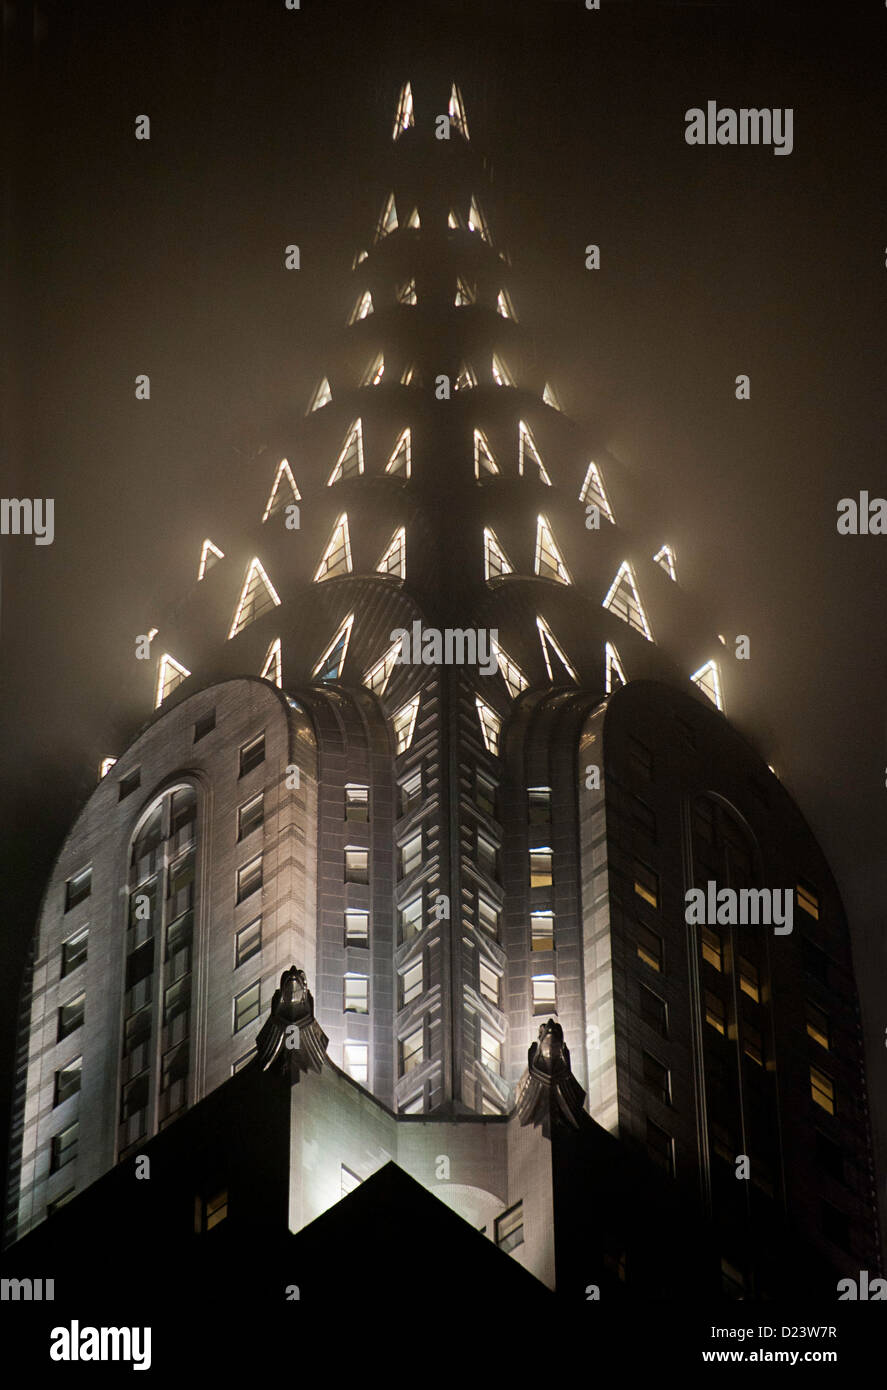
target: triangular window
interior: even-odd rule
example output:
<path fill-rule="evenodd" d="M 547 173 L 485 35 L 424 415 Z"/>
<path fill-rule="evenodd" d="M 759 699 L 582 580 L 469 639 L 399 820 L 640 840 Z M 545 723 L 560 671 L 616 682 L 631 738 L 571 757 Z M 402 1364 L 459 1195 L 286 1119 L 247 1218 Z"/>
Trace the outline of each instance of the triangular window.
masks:
<path fill-rule="evenodd" d="M 399 95 L 396 115 L 393 130 L 393 139 L 397 140 L 404 131 L 415 124 L 413 105 L 413 96 L 410 82 L 408 80 L 402 87 Z"/>
<path fill-rule="evenodd" d="M 166 652 L 160 657 L 155 699 L 155 708 L 159 707 L 166 698 L 192 673 Z"/>
<path fill-rule="evenodd" d="M 579 496 L 580 502 L 597 506 L 601 514 L 605 516 L 610 522 L 614 522 L 614 516 L 605 492 L 603 481 L 599 470 L 594 462 L 590 462 L 585 477 Z"/>
<path fill-rule="evenodd" d="M 384 374 L 384 355 L 380 352 L 373 359 L 365 371 L 360 383 L 362 387 L 374 386 L 379 384 Z"/>
<path fill-rule="evenodd" d="M 264 678 L 271 680 L 277 687 L 282 688 L 282 662 L 281 639 L 277 638 L 270 644 L 260 675 Z"/>
<path fill-rule="evenodd" d="M 492 357 L 492 374 L 494 381 L 497 386 L 504 386 L 513 387 L 515 383 L 512 375 L 501 359 L 495 352 Z"/>
<path fill-rule="evenodd" d="M 497 298 L 497 313 L 504 318 L 516 321 L 516 317 L 510 297 L 506 289 L 501 289 Z"/>
<path fill-rule="evenodd" d="M 347 514 L 343 513 L 336 523 L 334 530 L 314 577 L 315 582 L 334 576 L 352 572 L 352 558 Z"/>
<path fill-rule="evenodd" d="M 645 613 L 641 604 L 634 576 L 630 564 L 626 560 L 620 567 L 607 595 L 601 605 L 618 616 L 636 630 L 640 632 L 649 640 L 653 640 L 652 633 Z"/>
<path fill-rule="evenodd" d="M 495 756 L 499 755 L 499 743 L 502 721 L 498 713 L 476 695 L 476 705 L 482 734 L 485 746 L 488 752 Z"/>
<path fill-rule="evenodd" d="M 537 529 L 534 567 L 536 575 L 556 580 L 565 584 L 571 584 L 572 580 L 558 548 L 547 518 L 540 514 L 537 519 Z"/>
<path fill-rule="evenodd" d="M 406 367 L 401 377 L 401 384 L 408 386 L 421 387 L 423 383 L 422 375 L 416 363 L 414 362 Z"/>
<path fill-rule="evenodd" d="M 398 222 L 394 194 L 390 193 L 380 215 L 376 231 L 375 240 L 378 241 L 398 228 Z"/>
<path fill-rule="evenodd" d="M 449 229 L 463 229 L 465 225 L 462 216 L 451 208 L 449 212 L 447 224 Z"/>
<path fill-rule="evenodd" d="M 269 609 L 280 604 L 280 599 L 258 558 L 253 558 L 249 566 L 234 619 L 228 635 L 229 640 Z"/>
<path fill-rule="evenodd" d="M 380 697 L 384 694 L 394 667 L 399 663 L 398 659 L 401 651 L 402 642 L 398 639 L 384 654 L 363 676 L 362 683 Z"/>
<path fill-rule="evenodd" d="M 536 621 L 549 680 L 554 681 L 556 668 L 553 661 L 559 662 L 569 677 L 578 684 L 580 680 L 575 669 L 570 663 L 565 653 L 554 637 L 545 620 L 537 615 Z"/>
<path fill-rule="evenodd" d="M 370 291 L 366 290 L 358 300 L 354 307 L 348 321 L 349 326 L 365 318 L 374 312 L 372 297 Z"/>
<path fill-rule="evenodd" d="M 676 568 L 675 553 L 671 546 L 665 544 L 660 549 L 653 557 L 654 562 L 658 564 L 662 567 L 672 580 L 676 582 Z"/>
<path fill-rule="evenodd" d="M 287 459 L 283 458 L 279 464 L 272 489 L 268 499 L 262 519 L 263 523 L 271 516 L 276 514 L 286 506 L 302 500 Z"/>
<path fill-rule="evenodd" d="M 528 426 L 521 420 L 519 424 L 519 450 L 518 469 L 520 476 L 524 476 L 526 464 L 533 464 L 537 468 L 540 481 L 551 487 L 551 481 L 543 464 L 531 432 Z"/>
<path fill-rule="evenodd" d="M 362 420 L 358 418 L 351 426 L 340 454 L 328 481 L 329 486 L 341 479 L 364 472 L 364 462 L 362 428 Z"/>
<path fill-rule="evenodd" d="M 367 259 L 368 253 L 365 249 L 361 249 L 356 253 L 352 263 L 352 270 L 356 270 L 357 266 Z"/>
<path fill-rule="evenodd" d="M 700 667 L 690 678 L 706 696 L 723 712 L 723 703 L 718 664 L 713 660 Z"/>
<path fill-rule="evenodd" d="M 327 377 L 324 377 L 316 389 L 310 403 L 308 413 L 311 413 L 323 407 L 332 401 L 332 395 L 330 385 Z"/>
<path fill-rule="evenodd" d="M 396 442 L 393 450 L 384 470 L 386 474 L 403 476 L 408 479 L 411 475 L 411 430 L 407 428 L 402 431 Z"/>
<path fill-rule="evenodd" d="M 627 683 L 623 668 L 618 653 L 613 645 L 607 641 L 605 645 L 605 690 L 606 694 L 612 693 L 618 685 L 626 685 Z"/>
<path fill-rule="evenodd" d="M 496 654 L 499 668 L 511 696 L 516 699 L 528 685 L 528 681 L 521 669 L 504 651 L 497 643 Z"/>
<path fill-rule="evenodd" d="M 395 532 L 375 568 L 379 572 L 401 580 L 405 579 L 405 529 L 402 525 Z"/>
<path fill-rule="evenodd" d="M 467 119 L 463 99 L 457 85 L 453 82 L 449 103 L 448 112 L 451 123 L 463 136 L 467 141 L 469 137 Z"/>
<path fill-rule="evenodd" d="M 397 302 L 403 305 L 414 306 L 418 303 L 416 288 L 414 279 L 411 279 L 400 287 L 397 293 Z"/>
<path fill-rule="evenodd" d="M 419 229 L 421 225 L 418 210 L 415 206 L 410 216 L 405 225 L 409 229 Z"/>
<path fill-rule="evenodd" d="M 477 232 L 486 242 L 491 244 L 491 238 L 488 226 L 484 216 L 475 197 L 472 197 L 471 201 L 468 224 L 469 231 Z"/>
<path fill-rule="evenodd" d="M 506 555 L 493 531 L 489 528 L 484 528 L 484 553 L 485 579 L 489 580 L 513 573 L 513 566 Z"/>
<path fill-rule="evenodd" d="M 335 681 L 339 679 L 345 662 L 355 613 L 351 613 L 345 620 L 326 649 L 312 672 L 313 678 L 323 681 Z"/>
<path fill-rule="evenodd" d="M 484 474 L 499 475 L 499 469 L 493 457 L 485 437 L 479 429 L 474 430 L 474 459 L 475 475 L 478 479 Z"/>
<path fill-rule="evenodd" d="M 555 410 L 562 411 L 562 408 L 558 398 L 552 386 L 546 382 L 543 393 L 543 402 Z"/>
<path fill-rule="evenodd" d="M 454 384 L 454 391 L 469 389 L 477 387 L 477 379 L 471 367 L 463 362 L 458 375 Z"/>
<path fill-rule="evenodd" d="M 210 539 L 205 539 L 203 543 L 200 560 L 198 574 L 198 582 L 202 580 L 207 572 L 217 563 L 219 559 L 224 558 L 224 554 Z"/>
<path fill-rule="evenodd" d="M 396 745 L 396 754 L 399 755 L 408 750 L 412 741 L 416 723 L 420 699 L 420 695 L 416 694 L 407 704 L 393 714 L 392 723 Z"/>
<path fill-rule="evenodd" d="M 475 304 L 476 300 L 476 294 L 474 289 L 467 284 L 460 275 L 457 282 L 457 288 L 454 302 L 456 307 L 460 307 Z"/>

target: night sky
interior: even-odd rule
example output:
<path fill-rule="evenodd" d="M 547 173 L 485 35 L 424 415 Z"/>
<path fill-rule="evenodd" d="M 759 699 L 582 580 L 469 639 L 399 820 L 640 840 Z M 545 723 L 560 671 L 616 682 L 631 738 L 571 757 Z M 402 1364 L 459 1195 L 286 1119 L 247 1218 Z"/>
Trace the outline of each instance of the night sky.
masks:
<path fill-rule="evenodd" d="M 304 407 L 323 366 L 323 340 L 349 310 L 347 273 L 378 212 L 397 89 L 409 77 L 420 104 L 423 77 L 461 83 L 474 143 L 488 150 L 494 169 L 493 233 L 513 254 L 517 309 L 567 413 L 596 431 L 635 475 L 677 551 L 680 583 L 710 608 L 713 632 L 749 634 L 752 653 L 729 711 L 794 794 L 834 867 L 851 921 L 880 1157 L 879 1198 L 887 1205 L 887 961 L 883 901 L 887 758 L 884 537 L 837 535 L 836 503 L 863 490 L 885 496 L 887 244 L 885 172 L 887 8 L 882 4 L 635 3 L 607 0 L 593 13 L 579 0 L 371 3 L 307 0 L 294 13 L 280 0 L 204 0 L 201 4 L 45 0 L 37 46 L 23 40 L 24 3 L 4 40 L 6 253 L 2 495 L 55 497 L 56 539 L 49 547 L 15 536 L 1 540 L 0 696 L 2 700 L 3 1090 L 7 1093 L 20 974 L 43 883 L 69 823 L 95 783 L 97 764 L 136 732 L 122 726 L 115 700 L 134 642 L 191 583 L 197 555 L 251 479 L 262 494 L 268 467 L 252 464 L 273 422 Z M 794 108 L 794 151 L 686 145 L 684 112 L 710 100 L 732 107 Z M 300 244 L 302 271 L 283 270 L 283 247 Z M 134 400 L 134 376 L 151 375 L 151 403 Z M 135 116 L 151 115 L 151 142 L 134 140 Z M 585 270 L 584 247 L 601 245 L 601 270 Z M 751 400 L 735 400 L 736 374 L 751 376 Z"/>

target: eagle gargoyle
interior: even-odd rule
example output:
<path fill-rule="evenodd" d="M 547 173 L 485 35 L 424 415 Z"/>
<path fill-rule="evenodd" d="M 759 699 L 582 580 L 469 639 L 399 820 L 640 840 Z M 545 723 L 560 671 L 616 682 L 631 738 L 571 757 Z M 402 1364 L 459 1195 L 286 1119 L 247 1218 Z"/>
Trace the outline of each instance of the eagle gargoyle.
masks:
<path fill-rule="evenodd" d="M 528 1052 L 528 1067 L 517 1088 L 516 1105 L 522 1125 L 541 1125 L 546 1137 L 550 1137 L 552 1123 L 564 1122 L 577 1129 L 581 1126 L 585 1093 L 572 1074 L 569 1050 L 565 1044 L 562 1025 L 550 1018 L 539 1027 L 538 1041 L 532 1044 Z"/>
<path fill-rule="evenodd" d="M 293 966 L 281 975 L 280 986 L 274 993 L 270 1013 L 257 1037 L 256 1065 L 263 1071 L 272 1071 L 289 1079 L 291 1084 L 298 1083 L 302 1071 L 322 1071 L 329 1040 L 314 1017 L 314 1003 L 304 971 Z"/>

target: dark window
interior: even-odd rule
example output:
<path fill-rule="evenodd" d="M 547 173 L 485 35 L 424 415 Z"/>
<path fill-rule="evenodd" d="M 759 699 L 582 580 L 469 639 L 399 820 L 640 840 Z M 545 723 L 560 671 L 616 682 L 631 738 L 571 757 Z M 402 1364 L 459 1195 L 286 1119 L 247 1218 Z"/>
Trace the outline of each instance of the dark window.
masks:
<path fill-rule="evenodd" d="M 239 967 L 260 951 L 262 947 L 262 919 L 258 918 L 237 932 L 235 939 L 235 967 Z"/>
<path fill-rule="evenodd" d="M 653 1162 L 664 1169 L 672 1177 L 674 1173 L 674 1142 L 672 1137 L 647 1118 L 646 1125 L 646 1141 L 648 1153 Z"/>
<path fill-rule="evenodd" d="M 124 1055 L 129 1055 L 139 1046 L 150 1038 L 152 1025 L 152 1009 L 149 1003 L 127 1018 L 125 1026 Z"/>
<path fill-rule="evenodd" d="M 258 1018 L 260 1013 L 260 982 L 256 982 L 238 995 L 234 1001 L 234 1033 L 247 1026 Z"/>
<path fill-rule="evenodd" d="M 696 733 L 692 726 L 685 720 L 678 716 L 675 716 L 675 723 L 679 733 L 684 742 L 691 748 L 695 749 L 696 745 Z"/>
<path fill-rule="evenodd" d="M 850 1223 L 849 1216 L 828 1202 L 823 1200 L 821 1210 L 821 1225 L 823 1233 L 830 1242 L 846 1250 L 850 1250 Z"/>
<path fill-rule="evenodd" d="M 551 819 L 551 789 L 547 787 L 528 788 L 528 816 L 530 825 L 547 824 Z"/>
<path fill-rule="evenodd" d="M 166 961 L 168 961 L 178 953 L 191 945 L 193 934 L 193 911 L 188 911 L 168 925 L 166 935 Z"/>
<path fill-rule="evenodd" d="M 215 729 L 216 723 L 216 712 L 214 707 L 196 721 L 194 727 L 194 743 L 199 741 Z"/>
<path fill-rule="evenodd" d="M 664 1104 L 670 1104 L 670 1081 L 668 1068 L 649 1053 L 643 1052 L 643 1077 L 646 1087 Z"/>
<path fill-rule="evenodd" d="M 369 788 L 365 785 L 350 784 L 345 786 L 345 819 L 349 821 L 364 822 L 369 821 Z"/>
<path fill-rule="evenodd" d="M 46 1211 L 48 1217 L 53 1215 L 72 1200 L 76 1193 L 76 1188 L 71 1187 L 47 1205 Z"/>
<path fill-rule="evenodd" d="M 804 939 L 804 962 L 806 971 L 815 979 L 824 984 L 828 984 L 829 968 L 829 959 L 826 953 L 811 941 Z"/>
<path fill-rule="evenodd" d="M 237 870 L 237 885 L 236 900 L 238 904 L 254 893 L 261 889 L 263 881 L 263 866 L 261 855 Z"/>
<path fill-rule="evenodd" d="M 140 786 L 140 768 L 136 768 L 119 781 L 119 787 L 118 800 L 121 801 L 127 797 Z"/>
<path fill-rule="evenodd" d="M 239 757 L 239 775 L 242 777 L 262 763 L 265 758 L 265 737 L 264 732 L 241 747 Z"/>
<path fill-rule="evenodd" d="M 64 978 L 87 960 L 88 929 L 83 928 L 63 942 L 62 949 L 61 978 Z"/>
<path fill-rule="evenodd" d="M 637 956 L 652 969 L 661 972 L 663 968 L 663 942 L 659 935 L 641 923 L 635 923 L 635 928 Z"/>
<path fill-rule="evenodd" d="M 76 1158 L 77 1152 L 79 1129 L 79 1121 L 75 1121 L 52 1139 L 50 1171 L 54 1173 Z"/>
<path fill-rule="evenodd" d="M 264 816 L 264 794 L 260 793 L 238 809 L 238 841 L 242 840 L 263 824 Z"/>
<path fill-rule="evenodd" d="M 173 795 L 170 812 L 170 835 L 174 836 L 196 820 L 197 800 L 196 790 L 192 787 L 178 789 Z M 177 847 L 182 847 L 180 843 Z"/>
<path fill-rule="evenodd" d="M 764 1067 L 765 1063 L 764 1043 L 762 1033 L 745 1020 L 742 1026 L 742 1043 L 744 1055 L 759 1066 Z"/>
<path fill-rule="evenodd" d="M 92 869 L 90 865 L 67 880 L 65 887 L 65 911 L 67 912 L 90 895 L 91 891 L 91 883 Z"/>
<path fill-rule="evenodd" d="M 806 1029 L 808 1036 L 826 1050 L 830 1050 L 831 1042 L 830 1020 L 828 1014 L 812 1002 L 808 1000 L 806 1004 Z"/>
<path fill-rule="evenodd" d="M 148 1107 L 150 1073 L 146 1070 L 123 1087 L 121 1102 L 121 1123 Z"/>
<path fill-rule="evenodd" d="M 55 1089 L 54 1106 L 59 1105 L 80 1091 L 82 1058 L 78 1057 L 55 1073 Z"/>
<path fill-rule="evenodd" d="M 840 1182 L 844 1182 L 844 1160 L 841 1148 L 829 1137 L 817 1130 L 815 1137 L 816 1164 L 834 1179 Z"/>
<path fill-rule="evenodd" d="M 516 1248 L 524 1242 L 522 1201 L 519 1201 L 495 1220 L 495 1235 L 496 1245 L 506 1253 Z"/>
<path fill-rule="evenodd" d="M 640 830 L 652 840 L 656 840 L 657 827 L 655 814 L 651 808 L 639 798 L 631 796 L 629 804 L 632 825 Z"/>
<path fill-rule="evenodd" d="M 494 817 L 496 813 L 496 787 L 492 779 L 480 772 L 476 772 L 475 781 L 475 800 L 478 807 L 488 815 Z"/>
<path fill-rule="evenodd" d="M 667 1037 L 667 1003 L 649 988 L 640 985 L 640 1009 L 643 1020 L 658 1033 L 663 1037 Z"/>
<path fill-rule="evenodd" d="M 409 775 L 400 785 L 400 795 L 401 799 L 400 814 L 405 815 L 421 802 L 423 795 L 422 774 L 420 768 Z"/>
<path fill-rule="evenodd" d="M 161 1078 L 161 1091 L 166 1091 L 172 1084 L 185 1078 L 188 1073 L 190 1043 L 187 1039 L 168 1052 L 162 1059 Z"/>
<path fill-rule="evenodd" d="M 85 993 L 59 1008 L 58 1013 L 57 1041 L 61 1041 L 72 1033 L 83 1024 L 85 1012 Z"/>
<path fill-rule="evenodd" d="M 645 780 L 651 780 L 653 775 L 653 756 L 651 750 L 639 740 L 633 737 L 629 737 L 628 744 L 629 760 L 632 771 Z"/>
<path fill-rule="evenodd" d="M 164 1023 L 167 1027 L 174 1019 L 185 1013 L 190 1009 L 191 993 L 191 984 L 190 975 L 166 989 L 164 999 Z"/>
<path fill-rule="evenodd" d="M 154 942 L 152 937 L 129 955 L 127 959 L 125 988 L 129 990 L 152 973 L 154 968 Z"/>

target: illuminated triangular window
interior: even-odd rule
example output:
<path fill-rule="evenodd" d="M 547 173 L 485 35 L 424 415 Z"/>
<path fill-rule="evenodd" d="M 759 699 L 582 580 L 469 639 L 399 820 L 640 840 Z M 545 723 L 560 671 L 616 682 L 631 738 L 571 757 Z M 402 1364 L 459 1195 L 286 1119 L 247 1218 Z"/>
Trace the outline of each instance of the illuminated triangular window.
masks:
<path fill-rule="evenodd" d="M 558 398 L 552 386 L 546 382 L 543 392 L 543 402 L 558 411 L 563 411 Z"/>
<path fill-rule="evenodd" d="M 402 525 L 395 532 L 375 568 L 379 572 L 392 576 L 401 580 L 405 579 L 405 529 Z"/>
<path fill-rule="evenodd" d="M 718 664 L 713 660 L 700 667 L 690 678 L 706 696 L 722 711 L 724 707 L 723 703 Z"/>
<path fill-rule="evenodd" d="M 519 475 L 524 476 L 526 464 L 532 464 L 536 466 L 540 480 L 547 485 L 551 487 L 551 481 L 543 465 L 536 445 L 529 427 L 521 420 L 519 424 Z"/>
<path fill-rule="evenodd" d="M 649 640 L 653 640 L 652 633 L 645 613 L 641 604 L 634 576 L 630 564 L 626 560 L 620 567 L 607 595 L 601 605 L 618 616 L 636 630 L 640 632 Z"/>
<path fill-rule="evenodd" d="M 381 697 L 386 690 L 392 671 L 397 664 L 401 649 L 401 641 L 397 640 L 384 654 L 363 676 L 362 682 L 377 695 Z"/>
<path fill-rule="evenodd" d="M 572 580 L 560 553 L 547 518 L 540 514 L 537 518 L 537 529 L 534 568 L 537 575 L 555 580 L 565 584 L 571 584 Z"/>
<path fill-rule="evenodd" d="M 418 303 L 416 288 L 414 279 L 411 279 L 400 287 L 397 293 L 397 302 L 403 305 L 414 306 Z"/>
<path fill-rule="evenodd" d="M 479 478 L 484 474 L 499 475 L 499 469 L 493 457 L 485 437 L 479 429 L 474 430 L 474 458 L 475 476 Z"/>
<path fill-rule="evenodd" d="M 477 387 L 477 379 L 475 374 L 471 368 L 463 362 L 458 375 L 454 384 L 454 391 L 469 389 Z"/>
<path fill-rule="evenodd" d="M 607 641 L 605 645 L 605 693 L 610 694 L 619 685 L 626 685 L 627 683 L 623 668 L 618 653 L 613 645 Z"/>
<path fill-rule="evenodd" d="M 334 576 L 352 572 L 352 558 L 347 514 L 343 513 L 338 519 L 333 532 L 314 577 L 315 582 Z"/>
<path fill-rule="evenodd" d="M 660 549 L 653 557 L 654 562 L 660 565 L 666 572 L 672 580 L 676 582 L 676 568 L 675 553 L 671 546 L 665 544 Z"/>
<path fill-rule="evenodd" d="M 491 244 L 491 237 L 487 223 L 475 197 L 472 197 L 471 202 L 468 223 L 469 230 L 476 232 L 486 241 Z"/>
<path fill-rule="evenodd" d="M 364 319 L 374 312 L 372 297 L 370 291 L 366 290 L 362 295 L 357 302 L 354 307 L 348 321 L 350 325 Z"/>
<path fill-rule="evenodd" d="M 410 216 L 405 225 L 409 229 L 419 229 L 421 225 L 418 210 L 415 206 Z"/>
<path fill-rule="evenodd" d="M 451 208 L 448 215 L 448 220 L 447 224 L 450 229 L 463 229 L 465 225 L 462 216 Z"/>
<path fill-rule="evenodd" d="M 278 466 L 271 492 L 266 505 L 262 519 L 263 523 L 271 516 L 276 514 L 286 506 L 301 500 L 300 494 L 287 460 L 283 458 Z"/>
<path fill-rule="evenodd" d="M 396 751 L 398 755 L 408 750 L 411 744 L 415 729 L 420 699 L 420 695 L 416 694 L 412 699 L 392 716 L 392 725 L 395 737 Z"/>
<path fill-rule="evenodd" d="M 504 386 L 513 387 L 515 384 L 514 379 L 510 372 L 501 359 L 495 352 L 492 357 L 492 374 L 494 381 L 497 386 Z"/>
<path fill-rule="evenodd" d="M 393 450 L 384 470 L 386 474 L 403 476 L 407 478 L 411 476 L 411 430 L 407 428 L 402 431 L 396 442 Z"/>
<path fill-rule="evenodd" d="M 377 225 L 375 239 L 378 241 L 398 228 L 398 222 L 394 194 L 390 193 L 381 213 Z"/>
<path fill-rule="evenodd" d="M 467 118 L 463 100 L 458 86 L 454 83 L 452 86 L 448 110 L 448 114 L 452 125 L 468 140 L 469 136 Z"/>
<path fill-rule="evenodd" d="M 351 426 L 341 452 L 328 481 L 329 486 L 341 479 L 357 474 L 362 474 L 364 470 L 364 462 L 362 428 L 362 420 L 358 418 Z"/>
<path fill-rule="evenodd" d="M 573 681 L 579 683 L 578 674 L 567 658 L 565 653 L 554 637 L 548 625 L 542 617 L 537 617 L 536 621 L 549 680 L 555 681 L 555 668 L 553 661 L 559 661 L 564 670 Z"/>
<path fill-rule="evenodd" d="M 192 673 L 166 652 L 160 658 L 155 698 L 155 708 L 159 707 L 164 700 Z"/>
<path fill-rule="evenodd" d="M 503 288 L 499 293 L 497 299 L 497 313 L 504 318 L 516 321 L 516 316 L 508 292 Z"/>
<path fill-rule="evenodd" d="M 474 289 L 467 284 L 462 277 L 458 277 L 457 288 L 454 302 L 456 307 L 472 305 L 476 302 L 476 295 Z"/>
<path fill-rule="evenodd" d="M 280 599 L 258 558 L 253 558 L 248 568 L 237 609 L 228 636 L 229 640 L 239 633 L 246 626 L 272 607 L 281 604 Z"/>
<path fill-rule="evenodd" d="M 421 387 L 423 383 L 422 374 L 415 361 L 406 367 L 403 372 L 401 378 L 401 384 L 408 386 Z"/>
<path fill-rule="evenodd" d="M 264 678 L 271 680 L 277 687 L 282 688 L 282 662 L 281 639 L 277 638 L 270 644 L 260 675 Z"/>
<path fill-rule="evenodd" d="M 504 651 L 497 643 L 496 653 L 499 668 L 511 696 L 516 699 L 528 685 L 528 681 L 521 669 Z"/>
<path fill-rule="evenodd" d="M 485 575 L 486 580 L 513 573 L 513 566 L 506 555 L 493 531 L 489 528 L 484 528 L 484 553 Z"/>
<path fill-rule="evenodd" d="M 312 413 L 330 403 L 332 399 L 332 394 L 328 378 L 324 377 L 316 389 L 310 403 L 308 413 Z"/>
<path fill-rule="evenodd" d="M 345 662 L 355 614 L 351 612 L 338 630 L 313 670 L 312 677 L 324 681 L 335 681 L 339 679 Z"/>
<path fill-rule="evenodd" d="M 217 563 L 219 559 L 224 558 L 224 554 L 210 539 L 205 539 L 203 543 L 199 565 L 198 576 L 198 582 L 202 580 L 207 572 Z"/>
<path fill-rule="evenodd" d="M 482 734 L 485 746 L 488 752 L 495 756 L 499 755 L 499 742 L 502 723 L 501 717 L 485 702 L 476 696 L 476 705 Z"/>
<path fill-rule="evenodd" d="M 365 249 L 361 249 L 356 253 L 352 263 L 352 270 L 356 270 L 357 266 L 367 259 L 368 253 Z"/>
<path fill-rule="evenodd" d="M 579 501 L 587 504 L 591 503 L 598 507 L 600 513 L 606 517 L 610 522 L 614 522 L 614 517 L 604 489 L 602 477 L 595 463 L 590 461 L 579 496 Z"/>
<path fill-rule="evenodd" d="M 364 387 L 378 385 L 384 374 L 384 355 L 380 352 L 373 359 L 365 371 L 361 380 L 360 385 Z"/>
<path fill-rule="evenodd" d="M 393 130 L 393 139 L 397 140 L 406 129 L 414 125 L 413 96 L 410 82 L 408 81 L 402 86 L 399 96 L 396 115 Z"/>

